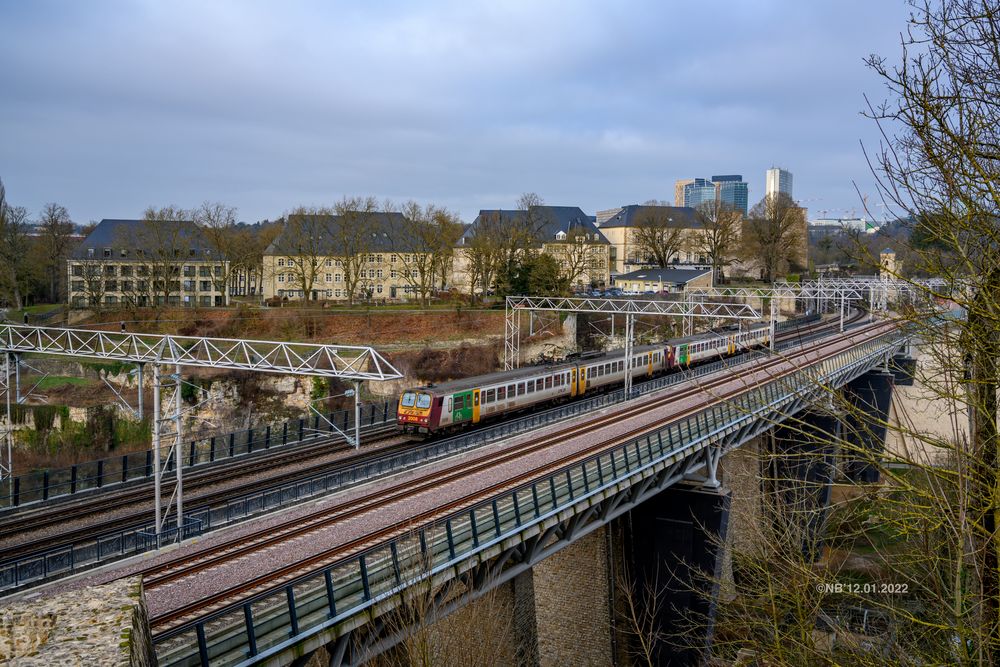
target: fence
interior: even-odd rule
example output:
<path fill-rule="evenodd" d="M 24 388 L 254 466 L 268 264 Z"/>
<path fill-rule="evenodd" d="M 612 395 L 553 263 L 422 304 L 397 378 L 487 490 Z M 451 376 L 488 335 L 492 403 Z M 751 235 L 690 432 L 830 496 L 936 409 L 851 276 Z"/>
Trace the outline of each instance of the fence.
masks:
<path fill-rule="evenodd" d="M 35 471 L 15 477 L 0 498 L 0 510 L 48 500 L 52 498 L 126 483 L 131 481 L 153 479 L 152 450 L 147 450 L 76 464 L 63 468 Z M 222 435 L 192 440 L 187 443 L 183 463 L 183 470 L 280 446 L 302 443 L 333 432 L 332 428 L 317 415 L 257 427 Z M 395 403 L 386 402 L 362 405 L 361 428 L 368 429 L 395 421 Z M 326 417 L 341 430 L 348 432 L 354 429 L 353 409 L 329 413 Z M 174 462 L 172 458 L 167 461 L 167 470 L 173 470 Z"/>

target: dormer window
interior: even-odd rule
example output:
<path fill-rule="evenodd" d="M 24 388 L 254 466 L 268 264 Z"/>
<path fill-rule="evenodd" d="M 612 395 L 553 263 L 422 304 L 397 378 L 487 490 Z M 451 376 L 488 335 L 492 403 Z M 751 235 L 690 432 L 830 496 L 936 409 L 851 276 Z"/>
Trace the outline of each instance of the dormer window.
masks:
<path fill-rule="evenodd" d="M 110 248 L 104 248 L 103 251 L 103 257 L 108 258 L 112 257 L 112 249 Z"/>
<path fill-rule="evenodd" d="M 93 248 L 88 248 L 87 251 L 88 258 L 93 258 L 95 253 L 95 249 Z"/>
<path fill-rule="evenodd" d="M 561 241 L 566 240 L 567 236 L 566 232 L 559 230 L 555 235 L 556 240 L 557 240 Z"/>

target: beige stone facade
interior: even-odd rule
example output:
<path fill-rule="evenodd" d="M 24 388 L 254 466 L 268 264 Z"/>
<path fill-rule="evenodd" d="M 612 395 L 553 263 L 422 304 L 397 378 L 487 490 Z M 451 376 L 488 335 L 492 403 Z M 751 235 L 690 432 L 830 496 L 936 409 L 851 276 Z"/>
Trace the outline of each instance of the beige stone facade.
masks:
<path fill-rule="evenodd" d="M 306 297 L 302 269 L 297 265 L 301 262 L 314 262 L 316 266 L 315 277 L 312 283 L 310 299 L 322 301 L 345 301 L 352 298 L 351 286 L 348 281 L 348 270 L 345 266 L 346 258 L 338 256 L 321 256 L 313 258 L 282 254 L 270 254 L 263 257 L 263 285 L 262 292 L 265 299 L 280 298 L 290 300 L 302 300 Z M 414 266 L 420 263 L 413 253 L 372 252 L 364 254 L 356 266 L 358 277 L 353 286 L 353 299 L 397 300 L 417 298 L 418 294 L 414 284 L 419 278 L 419 270 Z"/>

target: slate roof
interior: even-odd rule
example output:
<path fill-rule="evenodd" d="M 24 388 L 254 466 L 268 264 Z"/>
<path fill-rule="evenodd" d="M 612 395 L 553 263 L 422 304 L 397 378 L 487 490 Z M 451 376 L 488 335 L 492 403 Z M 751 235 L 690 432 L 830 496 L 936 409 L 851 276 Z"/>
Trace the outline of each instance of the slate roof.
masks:
<path fill-rule="evenodd" d="M 407 234 L 407 219 L 400 212 L 378 212 L 376 213 L 358 213 L 346 224 L 356 224 L 363 225 L 369 237 L 364 240 L 364 252 L 417 252 L 421 250 Z M 289 221 L 300 221 L 303 225 L 301 229 L 313 231 L 319 235 L 318 253 L 327 256 L 341 256 L 348 254 L 340 245 L 345 234 L 336 232 L 341 216 L 331 215 L 289 215 Z M 293 235 L 300 233 L 297 225 L 293 227 L 286 223 L 282 231 L 264 251 L 264 255 L 295 255 L 297 251 Z"/>
<path fill-rule="evenodd" d="M 682 285 L 706 274 L 711 273 L 711 269 L 687 268 L 675 268 L 665 267 L 663 268 L 652 268 L 636 270 L 631 272 L 614 276 L 614 281 L 646 281 Z"/>
<path fill-rule="evenodd" d="M 653 215 L 658 219 L 666 218 L 671 226 L 685 228 L 701 228 L 702 224 L 698 220 L 694 209 L 690 207 L 660 206 L 650 206 L 633 204 L 624 207 L 616 214 L 602 223 L 601 228 L 622 227 L 633 227 L 642 223 L 648 216 Z"/>
<path fill-rule="evenodd" d="M 158 250 L 153 246 L 157 245 L 155 231 L 149 226 L 156 225 L 161 229 L 173 227 L 177 230 L 167 230 L 162 235 L 163 243 L 176 242 L 181 258 L 192 258 L 201 259 L 217 257 L 217 253 L 193 221 L 150 221 L 130 219 L 102 219 L 94 229 L 74 250 L 70 255 L 70 259 L 104 259 L 104 249 L 110 248 L 114 259 L 122 259 L 121 250 L 127 251 L 127 259 L 136 259 L 136 250 L 140 249 L 151 255 Z M 94 249 L 93 255 L 88 253 L 88 249 Z"/>
<path fill-rule="evenodd" d="M 460 239 L 459 244 L 464 244 L 475 235 L 477 228 L 486 220 L 494 220 L 498 217 L 505 223 L 524 219 L 525 215 L 530 215 L 533 220 L 538 221 L 538 228 L 539 241 L 550 242 L 557 240 L 557 233 L 562 232 L 568 234 L 575 229 L 580 229 L 597 243 L 610 244 L 595 223 L 596 218 L 585 214 L 579 207 L 567 206 L 532 206 L 527 211 L 520 209 L 511 210 L 497 209 L 488 209 L 480 210 L 479 214 Z"/>

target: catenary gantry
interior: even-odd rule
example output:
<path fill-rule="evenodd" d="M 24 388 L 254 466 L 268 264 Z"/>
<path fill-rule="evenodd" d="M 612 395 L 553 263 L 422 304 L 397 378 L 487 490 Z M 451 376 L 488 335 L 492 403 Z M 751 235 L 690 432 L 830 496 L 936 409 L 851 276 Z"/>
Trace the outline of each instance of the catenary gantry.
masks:
<path fill-rule="evenodd" d="M 175 537 L 180 538 L 184 533 L 182 466 L 182 419 L 183 414 L 181 366 L 338 378 L 359 384 L 366 380 L 380 381 L 403 378 L 402 374 L 374 348 L 367 346 L 307 343 L 150 334 L 8 324 L 0 324 L 0 350 L 4 355 L 4 369 L 0 385 L 6 396 L 6 418 L 3 428 L 4 444 L 0 454 L 0 481 L 12 478 L 12 448 L 11 407 L 13 390 L 11 376 L 19 365 L 21 354 L 44 354 L 136 364 L 139 372 L 139 395 L 142 396 L 142 367 L 151 363 L 153 374 L 153 395 L 152 444 L 154 452 L 155 522 L 158 542 L 164 533 L 171 506 L 176 507 Z M 162 499 L 162 486 L 169 473 L 174 477 L 173 488 L 164 508 Z M 357 385 L 354 392 L 356 412 L 359 406 Z M 161 445 L 169 444 L 166 456 L 161 456 Z M 171 453 L 176 460 L 172 470 L 168 469 Z M 359 436 L 356 432 L 352 440 L 357 446 Z"/>

